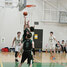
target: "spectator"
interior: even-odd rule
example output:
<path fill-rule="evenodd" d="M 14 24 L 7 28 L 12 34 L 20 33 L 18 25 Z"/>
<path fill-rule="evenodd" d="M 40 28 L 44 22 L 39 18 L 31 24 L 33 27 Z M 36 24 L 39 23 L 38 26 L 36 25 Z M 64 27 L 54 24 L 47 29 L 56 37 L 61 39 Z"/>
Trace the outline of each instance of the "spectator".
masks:
<path fill-rule="evenodd" d="M 55 46 L 56 46 L 56 52 L 59 53 L 60 53 L 61 49 L 61 45 L 59 41 L 58 42 Z M 60 45 L 58 45 L 59 42 Z"/>
<path fill-rule="evenodd" d="M 62 51 L 63 52 L 67 53 L 66 52 L 66 47 L 65 42 L 66 41 L 62 40 L 62 45 L 61 43 Z"/>

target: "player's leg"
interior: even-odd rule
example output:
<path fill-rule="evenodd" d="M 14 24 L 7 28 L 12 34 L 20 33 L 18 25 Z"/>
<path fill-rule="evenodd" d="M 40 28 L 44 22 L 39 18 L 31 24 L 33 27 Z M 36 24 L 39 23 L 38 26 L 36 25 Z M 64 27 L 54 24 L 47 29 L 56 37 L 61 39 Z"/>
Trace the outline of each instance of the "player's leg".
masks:
<path fill-rule="evenodd" d="M 18 53 L 19 52 L 15 51 L 15 61 L 18 62 L 17 56 L 18 58 Z"/>
<path fill-rule="evenodd" d="M 52 54 L 52 49 L 50 49 L 50 54 Z"/>
<path fill-rule="evenodd" d="M 62 45 L 62 52 L 64 52 L 64 47 Z"/>
<path fill-rule="evenodd" d="M 52 55 L 53 55 L 53 58 L 55 58 L 55 53 L 56 55 L 55 49 L 55 45 L 53 44 L 52 48 L 54 52 Z"/>
<path fill-rule="evenodd" d="M 55 45 L 53 44 L 52 48 L 54 52 L 55 55 Z"/>
<path fill-rule="evenodd" d="M 33 54 L 33 58 L 35 58 L 35 47 L 33 44 L 33 50 L 32 48 Z M 33 43 L 34 44 L 34 40 Z"/>
<path fill-rule="evenodd" d="M 15 55 L 15 61 L 18 62 L 18 57 L 20 53 L 20 46 L 16 46 L 15 52 L 16 50 Z"/>
<path fill-rule="evenodd" d="M 31 51 L 32 59 L 31 57 L 32 61 L 33 64 L 35 56 L 35 53 L 32 52 L 34 51 Z M 27 60 L 27 64 L 29 64 L 30 63 L 28 58 Z"/>
<path fill-rule="evenodd" d="M 57 51 L 57 46 L 55 49 L 56 53 Z"/>
<path fill-rule="evenodd" d="M 55 55 L 55 49 L 53 49 L 54 53 Z"/>
<path fill-rule="evenodd" d="M 29 59 L 28 60 L 29 67 L 32 67 L 33 61 L 31 58 Z"/>
<path fill-rule="evenodd" d="M 28 61 L 29 67 L 32 67 L 33 61 L 32 59 L 28 59 Z"/>
<path fill-rule="evenodd" d="M 60 45 L 60 54 L 62 49 Z"/>
<path fill-rule="evenodd" d="M 64 47 L 64 51 L 66 54 L 66 47 Z"/>
<path fill-rule="evenodd" d="M 18 67 L 21 67 L 22 65 L 22 63 L 20 63 Z"/>
<path fill-rule="evenodd" d="M 19 46 L 16 46 L 15 49 L 15 61 L 19 62 L 18 61 L 18 58 L 20 49 Z"/>
<path fill-rule="evenodd" d="M 52 56 L 52 46 L 50 44 L 50 53 Z"/>
<path fill-rule="evenodd" d="M 63 52 L 63 46 L 61 44 L 61 52 Z"/>
<path fill-rule="evenodd" d="M 18 67 L 21 67 L 25 60 L 26 60 L 27 56 L 25 52 L 23 52 L 21 61 Z"/>
<path fill-rule="evenodd" d="M 32 67 L 33 61 L 33 57 L 30 51 L 28 54 L 28 61 L 29 67 Z"/>
<path fill-rule="evenodd" d="M 61 47 L 59 47 L 59 54 L 61 51 Z"/>
<path fill-rule="evenodd" d="M 31 62 L 30 67 L 32 67 L 32 59 Z"/>

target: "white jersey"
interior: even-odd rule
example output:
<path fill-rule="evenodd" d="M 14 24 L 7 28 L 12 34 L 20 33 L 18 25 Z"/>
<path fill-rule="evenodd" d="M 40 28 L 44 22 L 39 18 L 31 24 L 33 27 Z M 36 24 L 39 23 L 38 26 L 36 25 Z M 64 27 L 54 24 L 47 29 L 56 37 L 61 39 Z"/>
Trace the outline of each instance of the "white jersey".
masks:
<path fill-rule="evenodd" d="M 55 36 L 50 36 L 49 39 L 50 49 L 55 49 Z"/>
<path fill-rule="evenodd" d="M 50 36 L 49 39 L 49 44 L 54 44 L 55 42 L 55 36 Z"/>
<path fill-rule="evenodd" d="M 21 41 L 21 37 L 17 38 L 19 37 L 16 37 L 15 44 L 15 51 L 16 51 L 20 52 L 20 48 L 21 46 L 20 45 Z"/>
<path fill-rule="evenodd" d="M 19 46 L 19 45 L 21 42 L 21 37 L 17 38 L 19 37 L 16 37 L 15 44 L 15 46 Z"/>
<path fill-rule="evenodd" d="M 34 32 L 31 32 L 32 34 L 31 40 L 33 41 Z"/>

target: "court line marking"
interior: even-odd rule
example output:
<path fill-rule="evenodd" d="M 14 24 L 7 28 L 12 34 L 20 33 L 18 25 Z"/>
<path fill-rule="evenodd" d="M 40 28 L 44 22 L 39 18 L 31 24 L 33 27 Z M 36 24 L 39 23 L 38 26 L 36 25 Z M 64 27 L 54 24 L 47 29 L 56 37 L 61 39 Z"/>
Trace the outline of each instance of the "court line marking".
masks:
<path fill-rule="evenodd" d="M 3 67 L 3 64 L 0 58 L 0 63 L 1 67 Z"/>

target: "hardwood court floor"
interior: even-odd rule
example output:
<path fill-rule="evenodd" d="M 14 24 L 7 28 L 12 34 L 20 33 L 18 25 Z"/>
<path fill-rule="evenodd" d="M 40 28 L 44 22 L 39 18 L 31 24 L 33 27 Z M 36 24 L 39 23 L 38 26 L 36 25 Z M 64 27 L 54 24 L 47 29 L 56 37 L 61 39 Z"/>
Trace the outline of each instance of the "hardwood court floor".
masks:
<path fill-rule="evenodd" d="M 55 60 L 51 60 L 50 57 L 50 53 L 46 53 L 42 52 L 43 53 L 36 52 L 36 55 L 34 60 L 33 67 L 66 67 L 67 65 L 67 54 L 62 53 L 58 54 L 60 53 L 56 54 L 55 55 L 56 59 Z M 0 53 L 0 67 L 16 67 L 17 63 L 14 62 L 15 57 L 14 59 L 14 53 Z M 25 63 L 27 62 L 26 60 L 22 67 L 27 67 L 29 66 Z M 21 59 L 22 58 L 18 58 L 20 62 Z"/>

